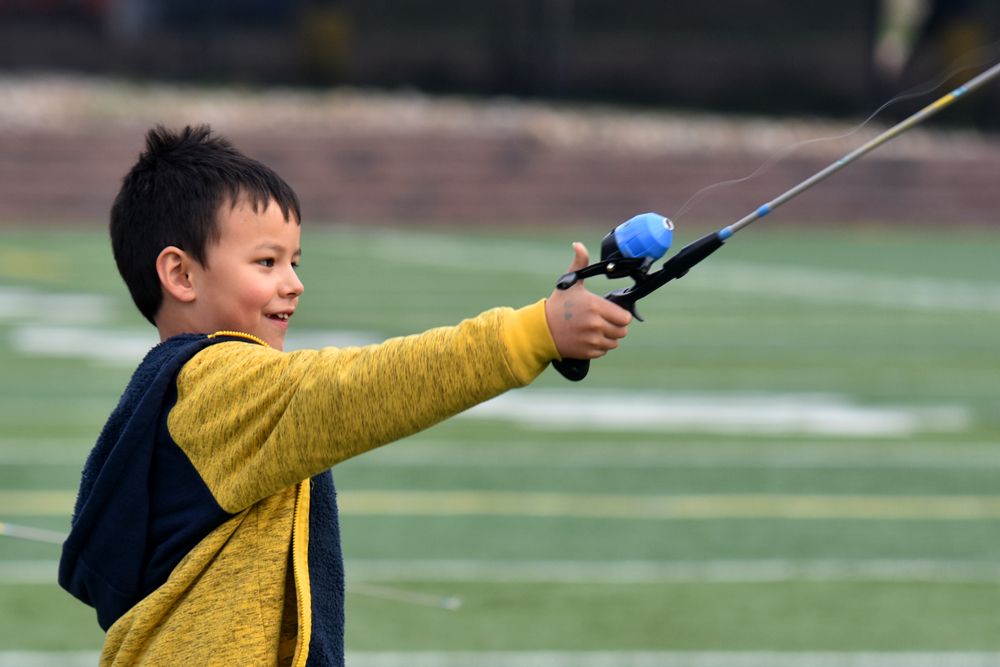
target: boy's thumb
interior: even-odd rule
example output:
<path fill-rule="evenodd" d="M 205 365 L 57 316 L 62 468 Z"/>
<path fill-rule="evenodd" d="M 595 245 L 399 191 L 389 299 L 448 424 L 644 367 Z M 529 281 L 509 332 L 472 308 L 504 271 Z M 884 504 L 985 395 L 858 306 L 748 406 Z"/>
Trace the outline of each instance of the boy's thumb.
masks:
<path fill-rule="evenodd" d="M 576 242 L 572 244 L 575 251 L 575 258 L 569 269 L 570 272 L 576 271 L 584 268 L 589 265 L 589 254 L 585 246 L 581 242 Z"/>

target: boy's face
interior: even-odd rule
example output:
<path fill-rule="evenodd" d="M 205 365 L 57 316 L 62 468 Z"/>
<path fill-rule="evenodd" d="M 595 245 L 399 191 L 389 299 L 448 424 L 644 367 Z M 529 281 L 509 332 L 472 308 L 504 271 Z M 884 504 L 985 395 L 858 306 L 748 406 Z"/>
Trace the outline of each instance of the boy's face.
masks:
<path fill-rule="evenodd" d="M 194 266 L 198 285 L 196 302 L 206 331 L 234 331 L 254 335 L 278 350 L 282 350 L 289 319 L 296 309 L 299 295 L 305 290 L 295 271 L 300 255 L 300 225 L 293 219 L 286 221 L 278 204 L 272 200 L 266 208 L 255 212 L 247 199 L 243 196 L 235 207 L 223 205 L 219 213 L 220 238 L 218 243 L 210 244 L 207 250 L 207 267 Z"/>

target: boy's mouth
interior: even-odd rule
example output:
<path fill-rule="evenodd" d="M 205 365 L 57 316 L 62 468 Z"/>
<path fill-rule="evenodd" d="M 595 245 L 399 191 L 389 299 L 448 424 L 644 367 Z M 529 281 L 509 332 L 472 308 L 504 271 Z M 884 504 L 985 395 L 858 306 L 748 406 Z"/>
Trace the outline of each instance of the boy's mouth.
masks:
<path fill-rule="evenodd" d="M 284 324 L 287 324 L 291 316 L 291 313 L 277 313 L 273 314 L 270 314 L 266 316 L 270 320 Z"/>

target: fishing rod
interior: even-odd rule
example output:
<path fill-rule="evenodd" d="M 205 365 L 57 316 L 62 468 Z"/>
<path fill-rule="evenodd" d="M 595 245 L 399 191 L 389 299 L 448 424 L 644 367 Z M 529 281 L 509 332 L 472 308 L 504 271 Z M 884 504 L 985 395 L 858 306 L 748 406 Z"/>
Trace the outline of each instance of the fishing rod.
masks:
<path fill-rule="evenodd" d="M 428 594 L 399 589 L 356 582 L 345 582 L 345 591 L 368 597 L 372 597 L 449 610 L 456 610 L 462 606 L 462 598 Z M 61 545 L 69 535 L 61 532 L 13 524 L 6 522 L 0 522 L 0 535 L 29 541 Z M 56 575 L 53 571 L 53 582 Z"/>
<path fill-rule="evenodd" d="M 605 236 L 601 244 L 601 261 L 561 277 L 555 286 L 560 290 L 566 290 L 585 278 L 603 275 L 611 279 L 631 277 L 634 285 L 609 292 L 605 298 L 628 310 L 638 321 L 644 321 L 635 308 L 635 303 L 672 280 L 682 278 L 693 267 L 713 253 L 736 233 L 883 144 L 931 117 L 958 100 L 1000 75 L 1000 62 L 899 123 L 733 224 L 696 240 L 683 248 L 662 265 L 659 271 L 648 273 L 653 263 L 665 255 L 672 241 L 673 224 L 669 219 L 654 213 L 646 213 L 630 219 Z M 552 364 L 565 377 L 572 381 L 581 381 L 589 372 L 589 360 L 563 359 Z"/>

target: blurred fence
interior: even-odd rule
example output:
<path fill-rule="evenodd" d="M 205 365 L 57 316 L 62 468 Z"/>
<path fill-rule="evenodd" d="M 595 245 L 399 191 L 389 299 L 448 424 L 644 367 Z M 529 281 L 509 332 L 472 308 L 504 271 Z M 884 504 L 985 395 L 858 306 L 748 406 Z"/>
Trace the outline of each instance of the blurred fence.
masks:
<path fill-rule="evenodd" d="M 817 111 L 849 114 L 872 104 L 871 59 L 881 0 L 670 0 L 287 0 L 0 0 L 0 68 L 51 68 L 144 77 L 268 83 L 349 83 L 358 85 L 417 86 L 423 90 L 608 99 L 755 111 Z M 1000 9 L 983 14 L 1000 25 Z"/>
<path fill-rule="evenodd" d="M 61 69 L 128 76 L 221 82 L 411 86 L 430 91 L 571 97 L 760 112 L 856 113 L 874 107 L 899 86 L 915 84 L 946 67 L 956 56 L 1000 36 L 1000 4 L 992 0 L 674 0 L 279 0 L 0 0 L 0 69 Z M 887 82 L 872 64 L 879 38 L 887 29 L 887 6 L 901 3 L 934 6 L 917 47 L 912 72 L 895 72 Z M 997 114 L 983 112 L 974 120 L 991 123 Z M 1000 109 L 1000 95 L 993 90 L 991 112 Z"/>

